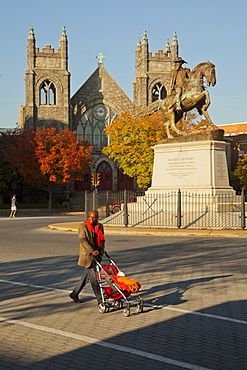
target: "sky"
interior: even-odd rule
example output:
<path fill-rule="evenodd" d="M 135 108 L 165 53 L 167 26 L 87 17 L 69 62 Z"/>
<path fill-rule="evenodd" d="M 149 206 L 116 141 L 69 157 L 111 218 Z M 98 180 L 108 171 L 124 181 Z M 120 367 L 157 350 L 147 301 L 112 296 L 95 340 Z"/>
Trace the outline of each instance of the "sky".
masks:
<path fill-rule="evenodd" d="M 0 48 L 1 52 L 0 65 L 0 128 L 15 128 L 18 121 L 18 107 L 25 104 L 25 90 L 24 77 L 27 66 L 27 39 L 30 26 L 33 26 L 36 40 L 36 46 L 41 50 L 47 43 L 57 50 L 62 27 L 66 27 L 69 50 L 69 70 L 71 74 L 71 97 L 96 69 L 98 65 L 97 55 L 101 52 L 105 55 L 104 67 L 128 96 L 133 101 L 133 87 L 132 82 L 135 77 L 135 49 L 138 38 L 142 38 L 143 32 L 147 32 L 149 51 L 153 53 L 160 49 L 164 49 L 167 37 L 171 41 L 175 30 L 179 44 L 179 55 L 188 62 L 187 67 L 193 69 L 197 64 L 208 60 L 216 65 L 217 84 L 209 89 L 211 104 L 208 111 L 213 122 L 217 125 L 247 122 L 246 104 L 247 100 L 247 24 L 247 0 L 175 0 L 157 0 L 153 2 L 149 0 L 48 0 L 0 0 Z"/>

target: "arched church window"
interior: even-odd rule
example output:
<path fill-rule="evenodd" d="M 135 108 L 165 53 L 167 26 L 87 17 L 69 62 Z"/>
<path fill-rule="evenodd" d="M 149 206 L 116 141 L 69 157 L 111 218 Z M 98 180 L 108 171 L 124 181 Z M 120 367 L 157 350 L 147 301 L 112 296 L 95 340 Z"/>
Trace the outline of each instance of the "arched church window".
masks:
<path fill-rule="evenodd" d="M 166 90 L 163 84 L 159 83 L 157 83 L 153 86 L 152 93 L 152 102 L 156 101 L 157 100 L 161 100 L 166 98 L 167 94 Z"/>
<path fill-rule="evenodd" d="M 101 133 L 99 127 L 96 127 L 94 130 L 93 136 L 94 140 L 94 146 L 97 148 L 95 149 L 99 149 L 101 146 Z"/>
<path fill-rule="evenodd" d="M 111 172 L 111 168 L 109 164 L 107 162 L 103 161 L 104 162 L 101 162 L 97 168 L 97 170 L 98 172 L 103 171 L 107 171 Z"/>
<path fill-rule="evenodd" d="M 89 122 L 87 122 L 85 129 L 85 139 L 88 141 L 89 145 L 92 145 L 92 130 Z"/>
<path fill-rule="evenodd" d="M 93 107 L 88 109 L 81 117 L 79 123 L 77 127 L 77 138 L 82 129 L 82 135 L 86 138 L 90 145 L 94 146 L 94 151 L 99 151 L 103 149 L 103 147 L 107 146 L 107 137 L 105 133 L 105 127 L 109 125 L 117 114 L 110 108 L 101 103 Z"/>
<path fill-rule="evenodd" d="M 40 105 L 56 105 L 56 89 L 54 84 L 48 80 L 44 80 L 46 81 L 43 81 L 40 87 Z"/>
<path fill-rule="evenodd" d="M 77 140 L 79 141 L 83 140 L 84 137 L 83 132 L 83 128 L 81 123 L 79 123 L 77 127 Z"/>

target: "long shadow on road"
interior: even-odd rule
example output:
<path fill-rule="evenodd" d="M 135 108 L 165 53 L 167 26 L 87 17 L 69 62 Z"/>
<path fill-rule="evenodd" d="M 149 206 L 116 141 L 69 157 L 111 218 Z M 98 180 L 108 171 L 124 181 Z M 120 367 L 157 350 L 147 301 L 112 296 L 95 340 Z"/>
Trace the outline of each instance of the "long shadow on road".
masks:
<path fill-rule="evenodd" d="M 68 368 L 77 369 L 107 369 L 111 370 L 120 369 L 157 369 L 174 370 L 183 368 L 200 370 L 205 369 L 220 370 L 224 369 L 235 370 L 246 370 L 247 356 L 246 348 L 247 338 L 247 322 L 243 323 L 234 321 L 224 321 L 218 318 L 202 315 L 196 315 L 192 313 L 178 316 L 174 318 L 161 321 L 157 324 L 147 325 L 143 324 L 140 328 L 109 337 L 103 341 L 97 341 L 93 344 L 89 343 L 90 338 L 94 338 L 94 331 L 90 332 L 89 337 L 77 338 L 79 346 L 81 340 L 81 346 L 75 350 L 64 352 L 65 346 L 60 349 L 62 353 L 42 360 L 26 363 L 22 358 L 14 360 L 19 369 L 55 368 L 64 369 Z M 243 312 L 247 313 L 247 300 L 240 301 L 234 301 L 206 308 L 203 313 L 210 313 L 215 311 L 224 312 L 238 311 L 240 306 Z M 73 334 L 69 326 L 66 333 L 56 334 L 65 337 L 66 341 L 73 340 Z M 11 356 L 1 359 L 6 369 L 11 367 L 13 360 Z M 120 318 L 115 316 L 111 323 L 116 326 L 123 323 Z M 114 315 L 110 312 L 102 316 Z M 75 333 L 80 334 L 79 327 Z M 104 320 L 102 317 L 102 330 Z M 123 320 L 131 320 L 128 318 L 123 318 Z"/>

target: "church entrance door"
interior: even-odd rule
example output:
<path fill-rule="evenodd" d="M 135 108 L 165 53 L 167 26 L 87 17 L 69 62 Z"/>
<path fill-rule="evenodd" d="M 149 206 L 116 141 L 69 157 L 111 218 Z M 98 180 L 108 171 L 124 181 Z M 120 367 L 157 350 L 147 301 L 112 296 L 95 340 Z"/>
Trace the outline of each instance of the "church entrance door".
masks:
<path fill-rule="evenodd" d="M 103 161 L 98 166 L 96 172 L 100 174 L 101 176 L 101 182 L 97 189 L 100 191 L 108 191 L 112 190 L 112 170 L 110 166 L 107 162 Z"/>

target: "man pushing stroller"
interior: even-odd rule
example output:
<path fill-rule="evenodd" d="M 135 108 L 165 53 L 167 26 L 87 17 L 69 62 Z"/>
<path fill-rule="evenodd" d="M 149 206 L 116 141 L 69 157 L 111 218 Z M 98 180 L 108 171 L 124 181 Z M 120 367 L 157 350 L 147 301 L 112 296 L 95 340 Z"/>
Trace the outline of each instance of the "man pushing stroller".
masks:
<path fill-rule="evenodd" d="M 94 258 L 100 263 L 104 254 L 105 246 L 104 229 L 102 224 L 97 221 L 99 216 L 97 211 L 94 210 L 90 212 L 89 216 L 86 220 L 80 224 L 78 229 L 78 233 L 80 244 L 78 264 L 85 267 L 84 273 L 74 289 L 69 295 L 72 300 L 76 303 L 81 303 L 81 300 L 79 298 L 79 294 L 89 279 L 93 290 L 98 302 L 101 304 L 102 298 L 98 281 L 96 275 L 96 262 Z"/>

